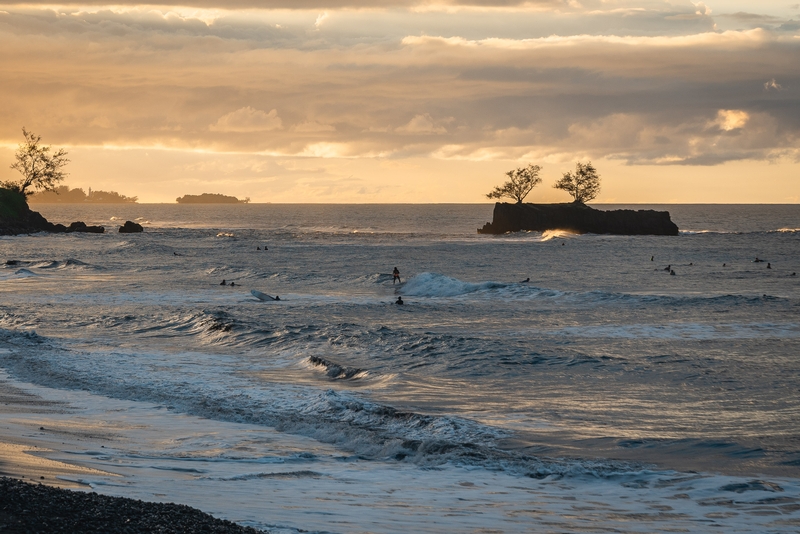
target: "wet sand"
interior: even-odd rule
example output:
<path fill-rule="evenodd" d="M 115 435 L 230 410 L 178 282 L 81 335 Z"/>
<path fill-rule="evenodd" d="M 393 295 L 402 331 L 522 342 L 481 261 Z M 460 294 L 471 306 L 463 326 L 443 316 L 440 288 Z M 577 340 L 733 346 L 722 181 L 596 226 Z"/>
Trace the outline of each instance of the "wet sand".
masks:
<path fill-rule="evenodd" d="M 45 457 L 52 450 L 47 447 L 64 429 L 50 429 L 37 425 L 38 417 L 48 414 L 70 412 L 70 407 L 63 403 L 46 400 L 15 387 L 0 376 L 0 532 L 74 532 L 95 533 L 204 532 L 226 534 L 255 534 L 261 531 L 216 518 L 191 507 L 170 503 L 158 503 L 98 495 L 87 485 L 80 483 L 80 475 L 99 474 L 107 476 L 122 476 L 73 463 L 52 460 Z M 78 439 L 103 438 L 85 434 Z"/>

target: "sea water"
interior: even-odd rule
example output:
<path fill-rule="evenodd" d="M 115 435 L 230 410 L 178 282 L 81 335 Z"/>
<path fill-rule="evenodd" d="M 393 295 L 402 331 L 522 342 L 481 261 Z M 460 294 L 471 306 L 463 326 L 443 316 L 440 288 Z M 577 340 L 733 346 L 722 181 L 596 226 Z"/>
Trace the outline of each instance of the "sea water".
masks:
<path fill-rule="evenodd" d="M 797 532 L 800 523 L 800 274 L 800 206 L 664 206 L 681 229 L 680 236 L 617 236 L 524 232 L 492 237 L 475 231 L 491 218 L 492 205 L 38 205 L 49 221 L 105 225 L 107 233 L 0 237 L 0 367 L 5 378 L 61 407 L 28 420 L 8 420 L 7 427 L 52 444 L 50 457 L 105 470 L 111 474 L 73 477 L 98 493 L 189 504 L 230 520 L 278 532 Z M 127 219 L 142 223 L 144 234 L 119 234 L 116 228 Z M 266 303 L 250 296 L 253 289 L 281 298 Z M 391 279 L 396 265 L 403 284 Z"/>

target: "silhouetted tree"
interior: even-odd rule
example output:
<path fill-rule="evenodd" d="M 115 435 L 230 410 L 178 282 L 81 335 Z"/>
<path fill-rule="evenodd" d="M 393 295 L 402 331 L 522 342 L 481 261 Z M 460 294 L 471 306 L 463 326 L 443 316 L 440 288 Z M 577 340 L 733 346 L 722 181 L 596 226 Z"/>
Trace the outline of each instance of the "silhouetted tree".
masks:
<path fill-rule="evenodd" d="M 493 191 L 486 195 L 488 199 L 499 199 L 506 197 L 514 199 L 518 204 L 523 202 L 524 198 L 528 195 L 533 188 L 543 180 L 539 175 L 541 168 L 539 165 L 535 165 L 529 164 L 526 168 L 519 168 L 505 173 L 509 177 L 509 181 L 501 186 L 497 186 Z"/>
<path fill-rule="evenodd" d="M 569 193 L 577 203 L 586 203 L 596 198 L 600 191 L 600 178 L 596 170 L 590 162 L 583 164 L 577 161 L 575 172 L 570 172 L 564 173 L 562 178 L 554 184 L 554 188 L 561 189 Z"/>
<path fill-rule="evenodd" d="M 9 167 L 16 170 L 24 177 L 21 181 L 11 181 L 1 184 L 5 187 L 26 195 L 31 195 L 34 191 L 28 191 L 29 188 L 46 191 L 52 191 L 56 189 L 56 184 L 64 179 L 68 174 L 61 170 L 68 162 L 66 150 L 60 149 L 50 155 L 50 146 L 41 146 L 41 137 L 29 132 L 23 127 L 25 142 L 20 144 L 15 156 L 17 161 Z"/>

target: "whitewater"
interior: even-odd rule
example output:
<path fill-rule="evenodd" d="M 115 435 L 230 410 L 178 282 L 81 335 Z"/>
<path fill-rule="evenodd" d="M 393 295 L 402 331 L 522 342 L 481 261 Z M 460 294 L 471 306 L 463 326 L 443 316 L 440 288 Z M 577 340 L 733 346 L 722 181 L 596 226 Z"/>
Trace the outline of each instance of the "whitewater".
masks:
<path fill-rule="evenodd" d="M 0 424 L 4 437 L 33 436 L 48 448 L 45 457 L 97 469 L 97 473 L 68 478 L 90 490 L 110 495 L 187 504 L 220 517 L 273 532 L 798 532 L 800 517 L 800 206 L 634 206 L 668 210 L 681 230 L 680 236 L 615 236 L 525 232 L 492 237 L 475 231 L 491 218 L 492 205 L 41 205 L 33 206 L 52 222 L 105 225 L 107 233 L 0 237 L 0 378 L 59 407 L 27 418 L 4 416 Z M 115 229 L 127 219 L 143 224 L 143 234 L 118 234 Z M 251 296 L 251 289 L 281 298 L 264 303 Z M 402 284 L 392 283 L 393 267 L 400 269 Z"/>

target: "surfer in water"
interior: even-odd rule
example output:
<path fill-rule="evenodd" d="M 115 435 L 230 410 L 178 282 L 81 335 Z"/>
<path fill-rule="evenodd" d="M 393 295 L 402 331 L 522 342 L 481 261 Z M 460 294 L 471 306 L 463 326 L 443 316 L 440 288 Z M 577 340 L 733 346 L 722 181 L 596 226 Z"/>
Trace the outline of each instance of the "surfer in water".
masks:
<path fill-rule="evenodd" d="M 401 296 L 398 296 L 398 300 L 394 303 L 398 305 L 403 305 L 404 303 Z"/>
<path fill-rule="evenodd" d="M 529 277 L 524 280 L 523 280 L 518 283 L 528 283 L 530 282 L 530 278 Z"/>
<path fill-rule="evenodd" d="M 228 285 L 226 283 L 226 281 L 224 278 L 220 284 L 222 286 Z"/>
<path fill-rule="evenodd" d="M 402 283 L 400 277 L 400 273 L 397 267 L 395 266 L 393 270 L 393 284 L 394 286 L 395 282 L 399 283 Z"/>

